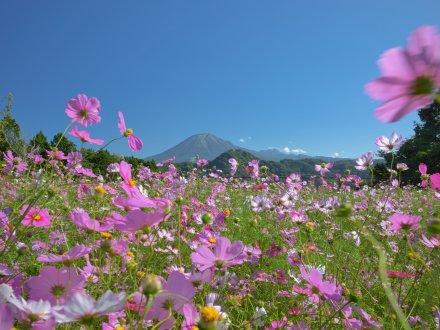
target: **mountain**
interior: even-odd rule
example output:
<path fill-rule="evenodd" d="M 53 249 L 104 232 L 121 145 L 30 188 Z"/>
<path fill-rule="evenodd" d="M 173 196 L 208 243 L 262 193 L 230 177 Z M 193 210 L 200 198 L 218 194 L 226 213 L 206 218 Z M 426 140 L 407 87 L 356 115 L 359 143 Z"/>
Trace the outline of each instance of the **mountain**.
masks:
<path fill-rule="evenodd" d="M 193 135 L 183 141 L 175 146 L 159 154 L 147 157 L 147 160 L 154 160 L 158 162 L 171 158 L 175 156 L 174 162 L 194 161 L 197 156 L 202 159 L 212 160 L 221 154 L 232 149 L 240 149 L 230 142 L 217 137 L 212 134 L 206 133 L 204 134 L 199 134 Z"/>
<path fill-rule="evenodd" d="M 237 146 L 230 142 L 222 139 L 212 134 L 206 133 L 193 135 L 183 141 L 175 146 L 161 153 L 145 158 L 148 160 L 154 160 L 158 162 L 171 158 L 175 156 L 174 163 L 185 162 L 194 162 L 195 158 L 206 159 L 210 161 L 221 155 L 223 153 L 230 150 L 242 150 L 253 155 L 254 158 L 269 161 L 294 160 L 307 159 L 311 158 L 326 161 L 334 161 L 336 158 L 316 156 L 314 157 L 302 154 L 287 154 L 282 152 L 275 148 L 257 151 L 244 148 Z"/>

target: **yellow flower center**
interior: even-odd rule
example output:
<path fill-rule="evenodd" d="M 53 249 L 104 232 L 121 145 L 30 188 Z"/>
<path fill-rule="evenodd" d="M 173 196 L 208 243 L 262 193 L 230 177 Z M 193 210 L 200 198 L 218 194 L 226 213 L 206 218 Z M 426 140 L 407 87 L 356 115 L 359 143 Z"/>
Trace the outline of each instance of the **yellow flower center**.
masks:
<path fill-rule="evenodd" d="M 225 209 L 224 211 L 227 215 L 228 217 L 231 213 L 230 209 Z"/>
<path fill-rule="evenodd" d="M 129 185 L 132 187 L 136 186 L 136 182 L 134 180 L 130 179 L 129 181 Z"/>
<path fill-rule="evenodd" d="M 218 320 L 220 316 L 219 312 L 213 307 L 207 306 L 201 308 L 201 317 L 203 321 L 208 322 L 213 322 Z"/>
<path fill-rule="evenodd" d="M 121 325 L 117 326 L 113 329 L 116 330 L 123 330 L 127 329 L 123 326 L 119 326 Z"/>
<path fill-rule="evenodd" d="M 128 137 L 133 134 L 133 130 L 130 128 L 129 128 L 124 132 L 124 136 L 127 137 Z"/>
<path fill-rule="evenodd" d="M 193 326 L 192 325 L 191 330 L 199 330 L 199 327 L 195 326 Z"/>
<path fill-rule="evenodd" d="M 110 239 L 112 238 L 112 234 L 107 232 L 103 232 L 101 233 L 101 237 L 102 237 L 106 239 Z"/>
<path fill-rule="evenodd" d="M 212 243 L 212 244 L 216 243 L 216 239 L 212 237 L 210 237 L 209 239 L 208 237 L 208 242 Z"/>
<path fill-rule="evenodd" d="M 105 193 L 105 188 L 101 186 L 97 186 L 94 188 L 96 193 L 103 194 Z"/>
<path fill-rule="evenodd" d="M 38 221 L 41 220 L 41 217 L 38 213 L 34 215 L 33 218 L 34 221 Z"/>
<path fill-rule="evenodd" d="M 134 257 L 134 253 L 130 251 L 128 251 L 127 254 L 127 256 L 132 257 Z"/>

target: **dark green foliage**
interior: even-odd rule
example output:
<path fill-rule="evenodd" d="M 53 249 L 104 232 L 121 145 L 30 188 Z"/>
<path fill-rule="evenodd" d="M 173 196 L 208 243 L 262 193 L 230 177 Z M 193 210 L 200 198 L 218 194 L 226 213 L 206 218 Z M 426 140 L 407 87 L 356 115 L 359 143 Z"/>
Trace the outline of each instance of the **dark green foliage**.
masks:
<path fill-rule="evenodd" d="M 149 167 L 151 170 L 156 172 L 158 169 L 155 162 L 153 161 L 142 159 L 131 156 L 132 157 L 126 157 L 125 160 L 127 162 L 134 166 L 132 167 L 135 169 L 137 169 L 143 166 Z"/>
<path fill-rule="evenodd" d="M 280 178 L 284 178 L 293 173 L 300 173 L 305 179 L 313 175 L 318 175 L 320 174 L 314 171 L 314 165 L 324 162 L 328 162 L 329 161 L 318 158 L 304 158 L 302 159 L 286 159 L 279 161 L 270 161 L 260 160 L 260 166 L 260 167 L 264 166 L 268 167 L 270 173 L 278 175 Z M 234 158 L 238 161 L 239 165 L 237 172 L 235 176 L 242 177 L 250 177 L 243 168 L 252 160 L 259 160 L 259 159 L 252 154 L 243 150 L 236 149 L 225 152 L 209 163 L 209 168 L 222 170 L 225 175 L 230 172 L 230 165 L 228 161 L 230 158 Z M 325 177 L 334 178 L 334 173 L 339 173 L 344 174 L 345 170 L 350 170 L 352 174 L 355 174 L 363 178 L 368 178 L 368 173 L 365 171 L 357 171 L 354 167 L 355 163 L 354 160 L 348 159 L 341 159 L 333 161 L 335 162 L 331 175 L 330 173 Z M 187 162 L 176 164 L 181 172 L 188 172 L 192 170 L 195 164 Z"/>
<path fill-rule="evenodd" d="M 71 152 L 76 151 L 76 147 L 75 143 L 66 138 L 62 133 L 59 133 L 55 134 L 50 144 L 51 144 L 52 147 L 56 147 L 57 149 L 62 151 L 66 154 L 67 154 Z"/>
<path fill-rule="evenodd" d="M 402 182 L 415 184 L 420 182 L 420 174 L 418 170 L 419 163 L 425 163 L 428 168 L 428 173 L 433 173 L 440 172 L 440 104 L 436 102 L 418 112 L 420 122 L 414 123 L 414 135 L 406 140 L 397 152 L 395 156 L 393 169 L 397 163 L 406 163 L 410 170 L 402 172 Z M 379 180 L 384 180 L 388 179 L 390 175 L 385 164 L 378 164 L 375 168 L 375 177 Z M 387 166 L 390 166 L 392 159 L 391 154 L 381 154 L 385 159 Z"/>
<path fill-rule="evenodd" d="M 121 157 L 110 153 L 106 150 L 101 150 L 97 151 L 90 149 L 82 149 L 83 159 L 83 166 L 91 169 L 97 174 L 105 174 L 107 167 L 111 164 L 116 162 L 120 162 Z"/>
<path fill-rule="evenodd" d="M 45 152 L 45 150 L 50 150 L 51 147 L 46 137 L 42 131 L 39 131 L 30 142 L 30 144 L 36 151 L 36 153 L 43 155 Z"/>
<path fill-rule="evenodd" d="M 21 151 L 23 145 L 23 141 L 20 140 L 20 127 L 16 121 L 12 116 L 12 104 L 13 98 L 10 93 L 7 98 L 7 103 L 4 109 L 1 113 L 0 128 L 0 151 L 3 152 L 10 149 L 17 153 Z"/>

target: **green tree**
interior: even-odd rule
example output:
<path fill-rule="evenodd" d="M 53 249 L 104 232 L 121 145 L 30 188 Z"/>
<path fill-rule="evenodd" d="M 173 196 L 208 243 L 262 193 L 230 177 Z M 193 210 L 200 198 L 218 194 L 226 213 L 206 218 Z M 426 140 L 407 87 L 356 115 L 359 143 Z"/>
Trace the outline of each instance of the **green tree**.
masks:
<path fill-rule="evenodd" d="M 57 149 L 62 151 L 66 154 L 71 152 L 76 151 L 76 144 L 66 138 L 62 133 L 58 133 L 56 134 L 55 134 L 50 144 L 51 144 L 52 147 L 57 147 Z"/>
<path fill-rule="evenodd" d="M 46 150 L 50 150 L 51 147 L 46 137 L 42 131 L 39 131 L 33 138 L 30 142 L 30 145 L 34 148 L 35 148 L 37 153 L 42 154 L 44 154 L 45 149 Z"/>
<path fill-rule="evenodd" d="M 1 113 L 0 128 L 0 151 L 5 151 L 9 149 L 23 156 L 23 142 L 20 138 L 20 126 L 12 116 L 12 111 L 13 97 L 10 93 L 7 98 L 7 103 L 4 109 Z"/>
<path fill-rule="evenodd" d="M 440 104 L 434 101 L 431 105 L 418 111 L 420 121 L 414 123 L 414 135 L 407 139 L 397 152 L 395 156 L 393 170 L 397 163 L 406 163 L 410 170 L 402 172 L 402 182 L 415 184 L 420 182 L 420 174 L 418 170 L 418 164 L 425 163 L 428 167 L 428 173 L 440 172 Z M 391 162 L 392 158 L 391 154 L 380 154 L 384 157 L 386 164 L 378 164 L 375 168 L 375 177 L 379 180 L 389 178 L 390 174 L 387 169 Z"/>

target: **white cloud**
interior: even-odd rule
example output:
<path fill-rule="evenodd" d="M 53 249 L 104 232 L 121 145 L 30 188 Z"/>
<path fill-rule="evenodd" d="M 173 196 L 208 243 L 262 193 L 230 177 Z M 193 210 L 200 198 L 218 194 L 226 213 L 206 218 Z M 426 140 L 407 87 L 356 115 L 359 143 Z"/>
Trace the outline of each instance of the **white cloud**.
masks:
<path fill-rule="evenodd" d="M 244 143 L 248 142 L 248 141 L 252 140 L 252 137 L 248 136 L 248 137 L 241 138 L 240 137 L 239 142 Z"/>
<path fill-rule="evenodd" d="M 308 153 L 304 150 L 299 148 L 294 149 L 290 149 L 290 148 L 286 146 L 287 147 L 285 147 L 280 150 L 284 153 L 289 154 L 305 154 Z"/>
<path fill-rule="evenodd" d="M 341 154 L 338 152 L 334 152 L 332 155 L 332 157 L 336 158 L 340 156 Z"/>

